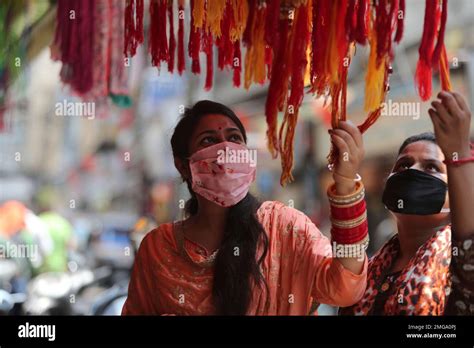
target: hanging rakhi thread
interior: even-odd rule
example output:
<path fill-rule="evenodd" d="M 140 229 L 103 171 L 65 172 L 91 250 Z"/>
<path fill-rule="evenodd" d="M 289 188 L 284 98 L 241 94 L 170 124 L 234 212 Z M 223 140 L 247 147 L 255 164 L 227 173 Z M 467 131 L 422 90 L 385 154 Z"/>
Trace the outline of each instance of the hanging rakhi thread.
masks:
<path fill-rule="evenodd" d="M 198 75 L 201 71 L 200 66 L 199 53 L 201 50 L 201 32 L 202 22 L 199 27 L 196 23 L 196 18 L 200 18 L 201 14 L 200 5 L 204 6 L 204 3 L 202 0 L 190 0 L 191 8 L 191 20 L 189 37 L 188 46 L 188 54 L 192 61 L 191 66 L 191 72 Z M 202 13 L 204 13 L 204 7 L 202 9 Z M 196 13 L 200 15 L 198 17 Z"/>
<path fill-rule="evenodd" d="M 184 17 L 185 13 L 184 6 L 184 0 L 178 0 L 178 68 L 178 72 L 181 76 L 185 68 L 185 61 L 184 40 Z"/>
<path fill-rule="evenodd" d="M 169 49 L 168 67 L 168 71 L 172 73 L 174 69 L 175 63 L 174 65 L 175 59 L 176 41 L 174 33 L 174 28 L 173 1 L 168 1 L 167 10 L 168 14 L 169 26 L 169 43 L 168 47 Z"/>
<path fill-rule="evenodd" d="M 392 40 L 396 42 L 400 40 L 403 34 L 404 4 L 397 1 L 381 0 L 368 7 L 362 0 L 356 4 L 362 7 L 348 9 L 345 22 L 339 24 L 338 28 L 345 24 L 346 38 L 363 42 L 370 42 L 370 52 L 366 80 L 365 109 L 369 114 L 362 124 L 358 126 L 362 134 L 380 117 L 384 100 L 389 89 L 388 79 L 392 69 L 390 65 L 393 56 L 392 49 Z M 346 100 L 347 72 L 353 50 L 351 48 L 345 58 L 349 63 L 344 67 L 341 81 L 331 88 L 332 127 L 337 129 L 339 121 L 346 121 Z M 332 145 L 328 158 L 328 168 L 332 168 L 338 156 L 337 149 Z M 367 23 L 367 28 L 362 31 L 352 24 L 356 22 Z M 353 19 L 355 12 L 364 18 Z M 355 47 L 354 41 L 348 47 Z M 396 28 L 396 35 L 393 34 Z"/>
<path fill-rule="evenodd" d="M 53 46 L 55 46 L 53 53 L 54 59 L 59 60 L 63 63 L 60 74 L 62 81 L 70 85 L 73 91 L 78 95 L 83 96 L 90 91 L 93 86 L 93 63 L 94 65 L 93 35 L 95 28 L 93 15 L 96 4 L 94 0 L 58 0 L 56 31 Z M 74 21 L 69 17 L 74 13 Z"/>
<path fill-rule="evenodd" d="M 401 41 L 403 35 L 406 0 L 228 0 L 222 1 L 200 0 L 190 0 L 191 9 L 188 54 L 191 59 L 191 73 L 200 73 L 200 51 L 206 56 L 206 72 L 205 89 L 211 89 L 213 77 L 213 45 L 218 47 L 218 69 L 232 68 L 234 86 L 240 86 L 242 70 L 244 74 L 244 85 L 247 89 L 252 84 L 270 80 L 265 108 L 268 147 L 273 157 L 281 156 L 282 166 L 281 185 L 285 184 L 293 179 L 291 172 L 293 165 L 293 138 L 306 77 L 310 84 L 309 92 L 315 96 L 330 99 L 332 128 L 338 128 L 340 120 L 346 120 L 346 102 L 348 69 L 357 44 L 363 45 L 370 43 L 370 52 L 366 80 L 366 91 L 364 107 L 368 115 L 359 128 L 363 133 L 379 118 L 387 92 L 390 67 L 393 57 L 392 45 Z M 431 94 L 431 77 L 433 68 L 439 69 L 442 89 L 450 89 L 448 60 L 444 43 L 444 35 L 447 16 L 447 0 L 426 0 L 425 21 L 416 76 L 416 85 L 422 99 L 426 100 Z M 167 61 L 169 70 L 174 70 L 174 28 L 172 24 L 173 11 L 170 7 L 171 0 L 150 0 L 150 51 L 154 65 L 159 66 L 161 62 Z M 137 45 L 143 41 L 143 0 L 127 0 L 125 15 L 126 30 L 124 44 L 125 56 L 135 55 Z M 177 69 L 180 74 L 185 70 L 184 53 L 184 0 L 178 0 L 178 35 L 177 44 L 178 58 Z M 241 44 L 246 46 L 245 63 L 243 67 Z M 170 23 L 170 37 L 167 41 L 166 21 L 166 17 Z M 282 125 L 278 125 L 278 112 L 284 112 Z M 329 162 L 334 163 L 336 154 L 333 149 L 329 157 Z M 296 19 L 306 15 L 306 27 Z"/>
<path fill-rule="evenodd" d="M 159 69 L 161 66 L 161 62 L 167 62 L 169 67 L 169 62 L 170 56 L 168 47 L 167 30 L 167 0 L 150 0 L 150 28 L 149 49 L 151 56 L 151 63 Z"/>
<path fill-rule="evenodd" d="M 267 146 L 273 158 L 276 158 L 280 150 L 279 142 L 277 136 L 278 118 L 278 111 L 281 111 L 286 100 L 286 96 L 288 88 L 288 83 L 290 71 L 288 61 L 289 50 L 287 48 L 287 43 L 289 39 L 290 29 L 290 24 L 287 15 L 279 19 L 278 34 L 278 38 L 273 46 L 273 64 L 265 107 L 265 111 L 267 126 Z"/>
<path fill-rule="evenodd" d="M 418 93 L 423 101 L 428 100 L 432 94 L 432 68 L 438 69 L 439 67 L 442 89 L 447 90 L 451 89 L 449 74 L 449 68 L 444 43 L 444 36 L 447 18 L 447 0 L 426 0 L 423 33 L 421 43 L 419 49 L 419 59 L 417 65 L 415 77 L 415 82 Z"/>
<path fill-rule="evenodd" d="M 124 16 L 125 25 L 124 50 L 124 57 L 133 57 L 136 53 L 137 46 L 143 43 L 144 39 L 143 17 L 144 15 L 144 5 L 143 0 L 126 0 L 126 6 Z"/>
<path fill-rule="evenodd" d="M 298 119 L 299 109 L 303 100 L 304 92 L 304 79 L 307 62 L 307 47 L 309 42 L 310 36 L 308 21 L 308 5 L 302 3 L 295 11 L 294 28 L 292 32 L 290 45 L 291 49 L 291 72 L 290 91 L 282 125 L 279 132 L 279 143 L 281 147 L 281 155 L 282 173 L 279 184 L 283 185 L 294 180 L 291 172 L 293 167 L 293 147 L 296 124 Z"/>
<path fill-rule="evenodd" d="M 265 26 L 266 7 L 262 6 L 258 6 L 258 2 L 254 1 L 256 6 L 253 13 L 249 18 L 247 29 L 248 36 L 244 34 L 244 43 L 247 47 L 245 58 L 244 73 L 244 86 L 247 90 L 252 83 L 264 84 L 266 77 L 265 50 L 266 45 L 264 40 Z"/>

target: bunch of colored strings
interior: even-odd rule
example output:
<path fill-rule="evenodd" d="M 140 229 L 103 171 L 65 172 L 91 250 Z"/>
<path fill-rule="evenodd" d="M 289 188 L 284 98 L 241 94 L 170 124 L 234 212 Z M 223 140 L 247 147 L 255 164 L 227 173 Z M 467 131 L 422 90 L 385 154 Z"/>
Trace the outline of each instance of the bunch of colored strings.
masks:
<path fill-rule="evenodd" d="M 405 0 L 221 0 L 190 0 L 190 29 L 188 41 L 188 54 L 191 64 L 191 73 L 201 73 L 200 56 L 201 51 L 206 57 L 206 72 L 205 89 L 212 89 L 213 75 L 213 47 L 217 48 L 217 68 L 233 70 L 233 86 L 240 86 L 242 70 L 244 87 L 249 88 L 252 83 L 262 84 L 269 80 L 268 94 L 265 107 L 268 147 L 274 158 L 281 155 L 282 171 L 280 183 L 284 185 L 293 180 L 293 143 L 299 110 L 303 100 L 305 89 L 317 97 L 324 97 L 330 99 L 332 127 L 336 128 L 341 120 L 346 120 L 346 97 L 348 70 L 357 44 L 371 46 L 366 76 L 365 111 L 369 114 L 359 128 L 363 133 L 379 118 L 388 88 L 388 80 L 394 55 L 393 44 L 401 41 L 403 35 L 405 12 Z M 433 69 L 439 70 L 443 89 L 450 89 L 448 61 L 444 44 L 444 38 L 447 16 L 447 0 L 427 0 L 423 33 L 415 79 L 418 92 L 424 101 L 431 96 Z M 170 72 L 175 70 L 175 57 L 177 53 L 177 71 L 181 75 L 186 67 L 184 36 L 185 5 L 183 0 L 178 0 L 178 35 L 176 40 L 174 29 L 174 8 L 172 0 L 150 0 L 149 10 L 150 16 L 149 39 L 148 47 L 153 65 L 159 67 L 165 61 Z M 125 12 L 125 27 L 124 56 L 129 57 L 136 53 L 137 46 L 144 41 L 143 28 L 144 5 L 142 0 L 127 0 Z M 338 155 L 333 148 L 328 157 L 329 164 L 334 163 Z M 278 112 L 283 112 L 283 122 L 278 124 Z M 242 64 L 242 44 L 245 48 L 244 64 Z"/>

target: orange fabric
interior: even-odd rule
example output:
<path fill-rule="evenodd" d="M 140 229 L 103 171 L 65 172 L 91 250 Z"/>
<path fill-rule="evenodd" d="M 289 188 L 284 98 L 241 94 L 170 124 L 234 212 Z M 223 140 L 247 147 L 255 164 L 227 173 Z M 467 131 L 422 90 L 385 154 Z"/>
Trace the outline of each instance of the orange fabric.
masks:
<path fill-rule="evenodd" d="M 0 206 L 0 236 L 5 236 L 6 238 L 10 238 L 18 232 L 25 227 L 25 215 L 27 210 L 25 206 L 21 203 L 17 201 L 8 201 Z"/>
<path fill-rule="evenodd" d="M 364 264 L 363 273 L 357 275 L 344 268 L 341 263 L 333 258 L 330 242 L 304 214 L 279 202 L 267 201 L 259 209 L 257 215 L 269 236 L 269 250 L 263 265 L 263 273 L 269 288 L 269 307 L 265 309 L 265 293 L 261 291 L 254 291 L 254 296 L 248 311 L 248 315 L 308 315 L 313 301 L 338 306 L 349 306 L 358 301 L 366 290 L 367 258 Z M 180 255 L 177 248 L 172 223 L 167 223 L 150 232 L 141 243 L 134 265 L 127 300 L 122 311 L 122 315 L 211 315 L 215 313 L 212 303 L 212 268 L 204 268 L 196 265 Z M 185 240 L 184 246 L 191 257 L 197 259 L 206 253 L 203 248 L 189 240 Z"/>

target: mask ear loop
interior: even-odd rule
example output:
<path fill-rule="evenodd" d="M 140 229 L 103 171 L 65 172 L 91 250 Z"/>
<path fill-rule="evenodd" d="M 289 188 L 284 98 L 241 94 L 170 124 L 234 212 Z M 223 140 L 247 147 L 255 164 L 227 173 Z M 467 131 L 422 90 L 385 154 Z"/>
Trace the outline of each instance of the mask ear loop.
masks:
<path fill-rule="evenodd" d="M 184 221 L 186 217 L 186 202 L 185 204 L 181 209 L 181 223 L 184 223 Z M 192 186 L 192 179 L 190 178 L 184 178 L 182 175 L 181 178 L 183 183 L 186 183 L 187 186 L 190 187 Z M 190 156 L 186 156 L 185 158 L 184 156 L 184 160 L 188 162 L 188 170 L 191 176 L 191 172 L 189 164 L 190 162 Z M 190 180 L 191 182 L 191 184 L 187 181 Z"/>
<path fill-rule="evenodd" d="M 440 213 L 450 213 L 450 208 L 441 208 Z"/>

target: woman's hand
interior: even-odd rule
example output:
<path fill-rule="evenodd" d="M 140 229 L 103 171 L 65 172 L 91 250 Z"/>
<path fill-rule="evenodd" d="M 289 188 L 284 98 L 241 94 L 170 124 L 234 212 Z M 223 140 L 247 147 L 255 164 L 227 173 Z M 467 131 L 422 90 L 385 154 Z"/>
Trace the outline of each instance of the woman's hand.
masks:
<path fill-rule="evenodd" d="M 350 121 L 341 121 L 338 129 L 331 129 L 329 132 L 333 146 L 338 149 L 338 157 L 334 165 L 333 172 L 333 176 L 336 187 L 336 193 L 339 195 L 347 195 L 352 193 L 355 189 L 355 181 L 361 162 L 364 156 L 364 152 L 362 135 L 358 128 Z"/>
<path fill-rule="evenodd" d="M 449 160 L 455 160 L 466 157 L 470 157 L 470 142 L 469 135 L 470 129 L 471 113 L 465 101 L 462 96 L 455 92 L 449 92 L 443 91 L 438 94 L 439 99 L 431 103 L 433 108 L 428 111 L 432 121 L 437 142 L 445 156 Z"/>
<path fill-rule="evenodd" d="M 429 113 L 434 126 L 434 130 L 437 142 L 444 154 L 446 159 L 451 160 L 456 160 L 471 157 L 469 134 L 470 129 L 471 113 L 464 99 L 456 92 L 451 93 L 442 91 L 438 94 L 438 98 L 442 101 L 433 101 L 432 105 L 434 109 L 430 109 Z M 449 204 L 451 213 L 451 219 L 453 236 L 456 240 L 461 241 L 471 238 L 474 234 L 474 215 L 471 210 L 474 205 L 474 162 L 469 162 L 459 165 L 447 164 Z"/>

